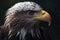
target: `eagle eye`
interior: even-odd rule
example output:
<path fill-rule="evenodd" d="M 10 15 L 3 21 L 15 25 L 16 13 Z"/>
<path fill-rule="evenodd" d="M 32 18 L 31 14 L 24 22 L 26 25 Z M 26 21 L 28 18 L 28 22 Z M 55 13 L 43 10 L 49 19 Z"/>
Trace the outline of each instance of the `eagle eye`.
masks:
<path fill-rule="evenodd" d="M 30 15 L 34 15 L 35 11 L 28 11 L 29 16 Z"/>

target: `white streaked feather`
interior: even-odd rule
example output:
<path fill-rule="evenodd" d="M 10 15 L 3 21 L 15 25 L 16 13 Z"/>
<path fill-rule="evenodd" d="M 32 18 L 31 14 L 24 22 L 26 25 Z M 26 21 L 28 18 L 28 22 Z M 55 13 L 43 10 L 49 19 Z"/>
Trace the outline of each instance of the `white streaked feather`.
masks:
<path fill-rule="evenodd" d="M 36 11 L 40 11 L 42 8 L 37 4 L 33 2 L 21 2 L 17 3 L 10 8 L 9 10 L 13 10 L 12 11 L 14 10 L 23 11 L 31 10 Z"/>

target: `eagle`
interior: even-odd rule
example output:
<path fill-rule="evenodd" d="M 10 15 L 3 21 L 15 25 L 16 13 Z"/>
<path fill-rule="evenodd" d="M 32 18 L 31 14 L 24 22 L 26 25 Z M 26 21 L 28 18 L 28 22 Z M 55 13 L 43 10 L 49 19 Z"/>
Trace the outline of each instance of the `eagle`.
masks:
<path fill-rule="evenodd" d="M 52 19 L 50 14 L 46 11 L 38 4 L 34 2 L 28 2 L 30 1 L 26 2 L 20 2 L 15 4 L 10 8 L 7 10 L 5 20 L 4 25 L 0 27 L 0 39 L 3 40 L 51 40 L 50 31 L 49 33 L 49 28 L 51 24 L 51 19 Z"/>

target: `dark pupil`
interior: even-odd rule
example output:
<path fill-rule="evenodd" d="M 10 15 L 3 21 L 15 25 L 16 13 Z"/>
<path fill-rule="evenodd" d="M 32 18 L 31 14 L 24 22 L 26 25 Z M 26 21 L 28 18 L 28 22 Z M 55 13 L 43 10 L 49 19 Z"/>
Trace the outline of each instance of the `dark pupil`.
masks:
<path fill-rule="evenodd" d="M 34 15 L 34 12 L 32 11 L 29 12 L 30 15 Z"/>
<path fill-rule="evenodd" d="M 35 15 L 33 14 L 37 11 L 28 11 L 29 16 L 30 15 Z"/>

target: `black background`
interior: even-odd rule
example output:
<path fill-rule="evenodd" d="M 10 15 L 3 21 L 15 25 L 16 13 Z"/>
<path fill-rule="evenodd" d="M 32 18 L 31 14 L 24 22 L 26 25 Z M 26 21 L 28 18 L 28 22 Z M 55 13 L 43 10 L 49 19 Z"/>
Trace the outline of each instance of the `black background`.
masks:
<path fill-rule="evenodd" d="M 46 10 L 51 14 L 52 18 L 51 30 L 52 32 L 53 38 L 52 36 L 53 40 L 60 40 L 60 1 L 58 0 L 0 0 L 0 25 L 3 25 L 4 23 L 5 14 L 8 8 L 9 8 L 14 4 L 18 2 L 25 1 L 33 1 L 39 4 Z"/>

